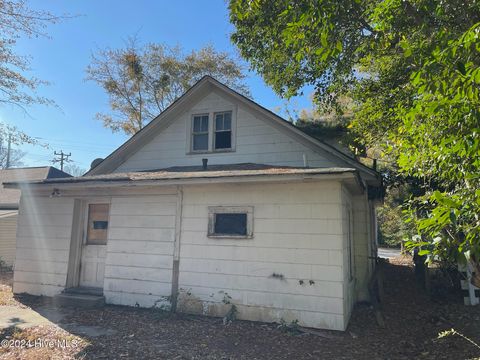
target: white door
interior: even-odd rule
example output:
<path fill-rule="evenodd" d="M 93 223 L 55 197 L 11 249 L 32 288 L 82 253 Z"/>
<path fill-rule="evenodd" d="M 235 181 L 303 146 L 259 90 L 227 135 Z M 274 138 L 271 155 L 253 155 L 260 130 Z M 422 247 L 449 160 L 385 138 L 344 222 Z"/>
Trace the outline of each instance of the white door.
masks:
<path fill-rule="evenodd" d="M 84 287 L 88 287 L 103 288 L 104 276 L 105 263 L 106 251 L 106 245 L 84 245 L 82 252 L 81 263 L 80 286 Z"/>
<path fill-rule="evenodd" d="M 101 203 L 90 203 L 87 208 L 87 228 L 85 232 L 85 236 L 82 248 L 81 262 L 80 267 L 80 277 L 79 286 L 86 287 L 103 288 L 106 252 L 107 247 L 109 212 L 109 204 Z"/>

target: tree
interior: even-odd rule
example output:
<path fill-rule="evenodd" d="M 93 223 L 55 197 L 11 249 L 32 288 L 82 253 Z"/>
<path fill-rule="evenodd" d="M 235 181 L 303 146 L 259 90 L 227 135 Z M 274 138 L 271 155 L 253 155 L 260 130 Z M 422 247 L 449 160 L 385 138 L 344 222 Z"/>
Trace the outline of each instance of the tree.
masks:
<path fill-rule="evenodd" d="M 0 169 L 3 169 L 15 167 L 21 167 L 25 165 L 22 160 L 26 153 L 18 149 L 10 148 L 10 154 L 8 154 L 9 150 L 8 149 L 8 141 L 3 138 L 0 138 Z"/>
<path fill-rule="evenodd" d="M 15 167 L 24 166 L 21 160 L 26 154 L 22 151 L 13 147 L 22 144 L 36 145 L 44 147 L 48 147 L 48 144 L 40 143 L 37 139 L 32 137 L 15 127 L 2 122 L 0 122 L 0 168 L 3 169 L 10 167 Z M 9 149 L 9 144 L 10 146 L 10 152 Z"/>
<path fill-rule="evenodd" d="M 64 166 L 64 172 L 65 172 L 75 177 L 81 176 L 87 172 L 87 170 L 80 167 L 80 166 L 73 164 L 68 164 Z"/>
<path fill-rule="evenodd" d="M 22 107 L 36 103 L 43 104 L 53 104 L 53 101 L 41 96 L 36 95 L 35 92 L 40 85 L 47 84 L 47 82 L 24 74 L 30 70 L 29 65 L 29 58 L 15 53 L 15 45 L 20 36 L 34 37 L 47 36 L 46 29 L 48 24 L 56 23 L 66 18 L 68 16 L 57 16 L 47 11 L 39 10 L 34 10 L 28 7 L 25 0 L 0 0 L 0 7 L 0 104 L 12 104 Z"/>
<path fill-rule="evenodd" d="M 91 64 L 87 68 L 87 80 L 95 81 L 104 89 L 109 98 L 111 113 L 99 113 L 95 116 L 103 122 L 104 126 L 114 131 L 123 131 L 127 134 L 132 135 L 142 129 L 147 123 L 164 110 L 190 87 L 205 75 L 210 75 L 243 93 L 248 94 L 247 88 L 242 81 L 244 77 L 241 66 L 237 63 L 226 53 L 217 51 L 211 46 L 207 46 L 199 50 L 186 54 L 178 47 L 172 48 L 162 44 L 155 44 L 151 43 L 140 47 L 135 39 L 130 39 L 125 48 L 100 50 L 92 56 Z"/>
<path fill-rule="evenodd" d="M 242 54 L 278 93 L 287 97 L 297 94 L 305 84 L 315 85 L 317 105 L 323 108 L 336 108 L 340 96 L 349 95 L 356 104 L 353 128 L 366 150 L 374 146 L 394 162 L 392 179 L 402 178 L 415 184 L 407 215 L 421 237 L 410 245 L 417 246 L 431 260 L 437 257 L 454 262 L 469 261 L 480 270 L 480 196 L 480 137 L 479 89 L 480 81 L 480 1 L 447 0 L 440 2 L 425 0 L 372 0 L 362 1 L 302 0 L 293 2 L 286 0 L 230 0 L 230 18 L 236 29 L 232 37 Z M 477 271 L 478 278 L 473 279 L 480 285 L 480 271 Z"/>

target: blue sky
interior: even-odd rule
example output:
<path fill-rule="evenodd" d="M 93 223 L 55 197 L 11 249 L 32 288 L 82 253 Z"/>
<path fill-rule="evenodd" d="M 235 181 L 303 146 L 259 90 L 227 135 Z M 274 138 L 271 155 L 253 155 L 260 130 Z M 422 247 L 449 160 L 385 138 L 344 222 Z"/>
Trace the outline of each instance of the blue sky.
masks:
<path fill-rule="evenodd" d="M 32 75 L 52 83 L 39 89 L 38 94 L 53 99 L 60 108 L 38 106 L 28 107 L 28 114 L 16 107 L 0 107 L 0 121 L 15 125 L 28 134 L 50 144 L 48 149 L 26 145 L 20 148 L 27 153 L 23 161 L 26 166 L 50 165 L 54 150 L 72 153 L 73 163 L 87 170 L 92 160 L 97 157 L 105 157 L 127 139 L 125 135 L 105 129 L 94 117 L 96 112 L 108 112 L 108 97 L 96 83 L 85 81 L 85 68 L 89 63 L 91 54 L 97 49 L 122 47 L 129 36 L 136 34 L 142 42 L 155 42 L 181 46 L 187 51 L 211 44 L 218 50 L 226 51 L 239 58 L 238 52 L 229 39 L 234 27 L 229 23 L 226 0 L 142 1 L 73 1 L 43 0 L 39 2 L 31 2 L 31 6 L 39 6 L 56 14 L 68 13 L 80 16 L 48 27 L 49 38 L 20 39 L 16 48 L 17 52 L 31 57 Z M 265 107 L 274 110 L 283 104 L 283 100 L 276 96 L 257 74 L 249 72 L 247 81 L 254 99 Z M 295 107 L 301 108 L 308 107 L 310 103 L 307 94 L 292 101 Z"/>

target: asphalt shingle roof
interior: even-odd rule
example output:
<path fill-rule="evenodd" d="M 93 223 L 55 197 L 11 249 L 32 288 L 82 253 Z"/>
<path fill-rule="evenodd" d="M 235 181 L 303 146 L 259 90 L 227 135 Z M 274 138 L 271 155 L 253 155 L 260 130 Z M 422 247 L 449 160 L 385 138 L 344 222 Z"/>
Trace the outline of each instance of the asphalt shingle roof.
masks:
<path fill-rule="evenodd" d="M 199 166 L 169 167 L 171 168 L 144 171 L 120 173 L 63 178 L 47 179 L 35 181 L 28 181 L 28 183 L 38 183 L 48 184 L 71 183 L 104 182 L 130 181 L 173 180 L 203 178 L 213 178 L 230 177 L 283 175 L 308 174 L 334 174 L 352 172 L 358 171 L 352 168 L 341 168 L 337 167 L 329 168 L 311 168 L 297 167 L 275 166 L 261 164 L 245 163 L 240 164 L 216 165 L 208 165 L 206 170 Z M 23 183 L 21 181 L 13 182 L 16 183 Z"/>
<path fill-rule="evenodd" d="M 42 181 L 46 179 L 63 178 L 71 177 L 70 175 L 54 167 L 48 166 L 43 167 L 13 168 L 0 170 L 0 209 L 14 209 L 18 208 L 21 193 L 20 190 L 14 189 L 8 189 L 4 188 L 3 183 L 14 182 L 37 181 Z"/>

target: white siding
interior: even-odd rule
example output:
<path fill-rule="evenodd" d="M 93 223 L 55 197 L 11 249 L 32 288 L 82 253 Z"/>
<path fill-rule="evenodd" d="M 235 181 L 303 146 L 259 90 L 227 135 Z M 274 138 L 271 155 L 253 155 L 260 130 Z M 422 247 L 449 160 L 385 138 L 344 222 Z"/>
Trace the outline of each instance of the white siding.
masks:
<path fill-rule="evenodd" d="M 13 266 L 15 258 L 16 241 L 17 215 L 17 211 L 9 211 L 2 212 L 3 214 L 0 218 L 0 260 L 4 262 L 6 266 Z"/>
<path fill-rule="evenodd" d="M 369 256 L 371 256 L 370 249 L 371 234 L 370 231 L 370 218 L 369 207 L 371 204 L 368 200 L 367 194 L 353 196 L 352 199 L 354 215 L 354 235 L 355 267 L 355 274 L 356 279 L 355 290 L 356 301 L 362 301 L 369 300 L 368 287 L 368 281 L 370 280 L 371 272 Z"/>
<path fill-rule="evenodd" d="M 343 233 L 341 215 L 341 183 L 320 183 L 253 185 L 220 185 L 185 187 L 184 192 L 180 258 L 179 307 L 182 311 L 224 316 L 230 305 L 222 304 L 226 294 L 232 298 L 231 302 L 237 306 L 240 318 L 265 321 L 298 320 L 301 325 L 315 327 L 343 330 L 345 326 L 343 298 Z M 208 206 L 237 205 L 254 206 L 254 238 L 246 240 L 212 239 L 207 237 Z M 283 279 L 273 277 L 273 273 L 282 275 Z"/>
<path fill-rule="evenodd" d="M 175 166 L 201 165 L 201 158 L 208 158 L 210 164 L 253 163 L 292 166 L 304 166 L 303 154 L 306 154 L 310 167 L 331 167 L 336 165 L 321 155 L 304 146 L 288 135 L 269 124 L 266 120 L 258 118 L 241 106 L 235 106 L 213 91 L 197 104 L 182 115 L 153 139 L 134 154 L 114 171 L 118 172 L 165 168 Z M 192 114 L 212 112 L 229 108 L 236 109 L 237 122 L 236 127 L 236 150 L 232 152 L 200 154 L 186 154 L 189 152 L 187 139 L 190 135 L 187 130 Z"/>
<path fill-rule="evenodd" d="M 171 293 L 173 250 L 175 236 L 176 192 L 168 191 L 163 195 L 126 197 L 112 197 L 111 207 L 104 286 L 104 294 L 108 303 L 145 307 L 169 305 L 169 297 Z"/>
<path fill-rule="evenodd" d="M 104 285 L 104 292 L 107 303 L 146 307 L 170 305 L 176 232 L 180 230 L 179 296 L 178 307 L 180 311 L 220 316 L 224 316 L 233 304 L 238 308 L 238 318 L 273 322 L 298 320 L 300 325 L 312 327 L 345 330 L 354 300 L 353 287 L 357 289 L 357 299 L 363 299 L 369 274 L 368 265 L 368 201 L 365 195 L 352 196 L 338 181 L 264 184 L 220 184 L 183 186 L 182 219 L 177 218 L 180 201 L 176 188 L 160 188 L 150 195 L 136 193 L 110 196 L 110 213 Z M 51 296 L 60 293 L 65 287 L 72 230 L 74 198 L 66 195 L 58 198 L 23 196 L 18 221 L 17 255 L 14 279 L 14 292 Z M 213 239 L 208 237 L 208 206 L 253 206 L 253 239 Z M 355 282 L 349 282 L 348 275 L 346 208 L 351 205 L 353 209 L 355 252 Z"/>
<path fill-rule="evenodd" d="M 355 245 L 351 246 L 349 235 L 349 231 L 354 245 L 355 244 L 354 223 L 355 221 L 352 200 L 352 196 L 345 186 L 342 186 L 342 218 L 343 240 L 343 261 L 345 265 L 344 268 L 344 311 L 346 320 L 348 323 L 355 300 L 355 286 L 356 278 Z M 354 258 L 353 263 L 352 274 L 350 274 L 350 251 Z"/>
<path fill-rule="evenodd" d="M 23 194 L 21 199 L 18 219 L 17 242 L 13 293 L 26 292 L 30 294 L 37 295 L 53 296 L 59 293 L 64 289 L 66 281 L 73 214 L 73 199 L 64 197 L 54 198 L 35 196 Z"/>

